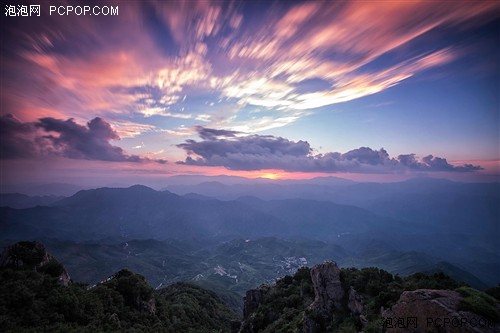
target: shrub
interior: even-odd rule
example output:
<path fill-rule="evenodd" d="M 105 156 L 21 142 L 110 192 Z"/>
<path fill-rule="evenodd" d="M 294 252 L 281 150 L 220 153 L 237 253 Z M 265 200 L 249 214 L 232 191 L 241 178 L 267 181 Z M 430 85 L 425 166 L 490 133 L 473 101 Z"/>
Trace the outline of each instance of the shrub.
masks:
<path fill-rule="evenodd" d="M 493 297 L 483 292 L 467 287 L 461 287 L 456 289 L 463 297 L 458 306 L 458 310 L 470 311 L 493 321 L 498 322 L 500 321 L 500 315 L 499 311 L 496 306 L 496 299 Z"/>

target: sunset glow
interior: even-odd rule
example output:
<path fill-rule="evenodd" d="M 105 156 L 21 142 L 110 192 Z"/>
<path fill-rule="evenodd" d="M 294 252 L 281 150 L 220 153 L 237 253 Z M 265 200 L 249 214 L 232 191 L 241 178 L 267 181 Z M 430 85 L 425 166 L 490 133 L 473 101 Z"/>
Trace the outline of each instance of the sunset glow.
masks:
<path fill-rule="evenodd" d="M 286 178 L 280 173 L 264 172 L 266 173 L 261 174 L 261 178 L 271 179 L 272 180 Z"/>

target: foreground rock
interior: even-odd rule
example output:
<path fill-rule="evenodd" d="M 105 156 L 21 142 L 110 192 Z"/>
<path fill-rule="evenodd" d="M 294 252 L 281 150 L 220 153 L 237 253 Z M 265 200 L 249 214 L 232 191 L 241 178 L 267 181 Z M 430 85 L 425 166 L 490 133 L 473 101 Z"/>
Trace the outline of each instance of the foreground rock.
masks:
<path fill-rule="evenodd" d="M 344 292 L 340 279 L 340 270 L 337 266 L 336 262 L 330 261 L 332 262 L 326 262 L 322 264 L 316 265 L 311 269 L 311 278 L 313 285 L 315 296 L 315 300 L 311 305 L 311 309 L 325 315 L 329 314 L 336 308 L 340 308 Z"/>
<path fill-rule="evenodd" d="M 329 329 L 329 327 L 322 327 L 318 323 L 327 322 L 331 322 L 335 310 L 341 308 L 344 295 L 344 290 L 341 283 L 340 276 L 341 271 L 337 266 L 336 262 L 331 261 L 316 265 L 310 271 L 315 297 L 314 302 L 309 306 L 310 314 L 305 315 L 304 322 L 303 331 L 307 333 L 321 332 L 325 329 Z"/>

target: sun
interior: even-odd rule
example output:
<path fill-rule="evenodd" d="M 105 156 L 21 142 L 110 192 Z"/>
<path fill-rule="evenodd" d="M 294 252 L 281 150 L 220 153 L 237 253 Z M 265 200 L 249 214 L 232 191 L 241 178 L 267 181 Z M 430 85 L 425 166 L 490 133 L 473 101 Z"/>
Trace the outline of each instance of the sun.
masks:
<path fill-rule="evenodd" d="M 283 176 L 282 175 L 275 173 L 267 172 L 260 175 L 260 178 L 270 179 L 272 180 L 279 179 Z"/>

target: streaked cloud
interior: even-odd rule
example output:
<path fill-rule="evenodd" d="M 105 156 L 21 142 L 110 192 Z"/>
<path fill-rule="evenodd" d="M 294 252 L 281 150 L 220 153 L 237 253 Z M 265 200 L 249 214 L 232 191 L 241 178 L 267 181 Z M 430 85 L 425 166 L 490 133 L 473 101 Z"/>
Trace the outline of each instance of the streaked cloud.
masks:
<path fill-rule="evenodd" d="M 128 138 L 134 138 L 143 134 L 151 132 L 156 132 L 161 130 L 155 126 L 146 124 L 142 124 L 129 121 L 121 120 L 116 120 L 110 123 L 117 134 L 121 139 Z"/>
<path fill-rule="evenodd" d="M 453 48 L 430 49 L 382 68 L 370 68 L 372 61 L 409 43 L 438 26 L 468 23 L 493 15 L 496 7 L 493 2 L 430 3 L 426 1 L 398 2 L 308 2 L 287 6 L 271 6 L 265 14 L 265 25 L 246 15 L 237 2 L 222 3 L 215 1 L 176 1 L 167 2 L 128 3 L 120 8 L 120 18 L 115 20 L 112 30 L 95 28 L 107 24 L 98 18 L 85 17 L 74 22 L 67 18 L 47 21 L 39 27 L 39 31 L 25 36 L 29 47 L 20 51 L 34 77 L 35 85 L 48 85 L 45 101 L 33 101 L 39 108 L 84 121 L 89 111 L 108 118 L 118 119 L 123 115 L 138 117 L 156 116 L 190 120 L 191 125 L 201 121 L 212 127 L 221 122 L 214 117 L 218 106 L 198 114 L 194 113 L 190 96 L 206 92 L 231 100 L 236 108 L 240 105 L 252 105 L 263 108 L 261 121 L 275 125 L 260 126 L 258 120 L 250 122 L 245 130 L 254 132 L 288 125 L 308 114 L 300 111 L 341 103 L 384 91 L 425 70 L 448 63 L 456 57 Z M 329 83 L 329 88 L 306 93 L 301 92 L 297 85 L 309 79 L 322 79 Z M 37 92 L 26 88 L 25 97 L 32 101 Z M 91 50 L 75 46 L 80 42 L 96 45 Z M 228 124 L 236 128 L 242 128 L 241 124 Z M 41 111 L 32 120 L 40 118 Z M 70 48 L 75 51 L 63 52 Z"/>
<path fill-rule="evenodd" d="M 444 158 L 428 155 L 418 160 L 414 154 L 401 155 L 391 158 L 385 149 L 375 150 L 368 147 L 362 147 L 344 153 L 330 152 L 323 154 L 314 154 L 310 144 L 306 141 L 292 141 L 281 137 L 256 135 L 238 136 L 239 132 L 210 129 L 198 126 L 197 131 L 202 141 L 188 140 L 178 146 L 188 153 L 186 160 L 176 163 L 199 166 L 222 166 L 231 170 L 261 170 L 276 169 L 291 172 L 311 172 L 334 173 L 342 172 L 355 173 L 391 173 L 414 172 L 470 172 L 481 170 L 480 166 L 468 164 L 456 166 L 452 165 Z"/>

